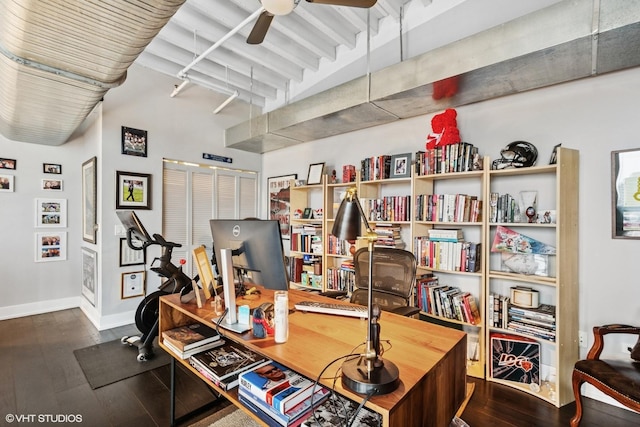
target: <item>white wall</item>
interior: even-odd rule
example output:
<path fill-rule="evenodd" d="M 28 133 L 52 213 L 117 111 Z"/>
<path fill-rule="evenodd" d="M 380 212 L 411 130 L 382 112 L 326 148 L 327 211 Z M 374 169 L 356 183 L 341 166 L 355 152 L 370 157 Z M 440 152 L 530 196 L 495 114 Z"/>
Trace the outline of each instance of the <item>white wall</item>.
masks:
<path fill-rule="evenodd" d="M 0 246 L 0 268 L 3 278 L 0 288 L 0 319 L 80 306 L 99 329 L 130 323 L 141 298 L 122 300 L 120 294 L 122 272 L 141 270 L 142 266 L 119 268 L 119 236 L 115 236 L 115 227 L 119 222 L 115 213 L 115 170 L 152 174 L 152 211 L 137 211 L 150 233 L 162 233 L 162 159 L 166 158 L 257 171 L 261 169 L 261 155 L 223 148 L 223 130 L 249 118 L 249 107 L 245 102 L 235 101 L 214 117 L 210 112 L 227 97 L 194 85 L 184 89 L 176 99 L 168 97 L 178 80 L 135 65 L 128 70 L 127 79 L 123 85 L 108 92 L 103 102 L 92 115 L 91 123 L 80 137 L 56 147 L 12 141 L 0 136 L 0 157 L 17 159 L 17 171 L 0 170 L 0 174 L 14 174 L 16 189 L 15 193 L 0 193 L 0 225 L 4 244 Z M 47 196 L 68 199 L 68 246 L 67 261 L 35 263 L 35 229 L 34 198 Z M 81 231 L 81 163 L 95 155 L 98 160 L 98 232 L 96 245 L 83 241 Z M 91 306 L 81 295 L 81 245 L 97 250 L 99 280 L 96 307 Z M 121 125 L 148 131 L 148 157 L 121 155 Z M 42 173 L 42 162 L 63 164 L 64 192 L 56 193 L 39 191 L 41 179 L 47 176 Z M 232 164 L 207 161 L 202 158 L 203 151 L 233 158 Z M 159 279 L 150 271 L 147 276 L 147 289 L 150 293 L 158 287 Z M 148 265 L 160 251 L 155 246 L 148 251 Z"/>
<path fill-rule="evenodd" d="M 527 140 L 538 147 L 540 164 L 547 164 L 554 145 L 560 143 L 567 147 L 580 150 L 580 219 L 579 226 L 580 300 L 568 302 L 579 305 L 580 329 L 589 333 L 589 346 L 592 342 L 591 330 L 594 325 L 617 322 L 636 324 L 640 316 L 635 265 L 640 249 L 640 240 L 611 239 L 610 153 L 613 149 L 640 148 L 640 122 L 637 118 L 637 90 L 640 86 L 640 68 L 629 70 L 501 98 L 458 108 L 458 125 L 463 139 L 479 147 L 481 154 L 496 159 L 501 148 L 514 140 Z M 297 172 L 299 179 L 306 179 L 309 164 L 323 161 L 336 168 L 340 177 L 343 163 L 359 165 L 361 159 L 375 155 L 413 152 L 424 149 L 425 136 L 431 131 L 431 114 L 324 139 L 264 154 L 263 172 L 266 177 Z"/>

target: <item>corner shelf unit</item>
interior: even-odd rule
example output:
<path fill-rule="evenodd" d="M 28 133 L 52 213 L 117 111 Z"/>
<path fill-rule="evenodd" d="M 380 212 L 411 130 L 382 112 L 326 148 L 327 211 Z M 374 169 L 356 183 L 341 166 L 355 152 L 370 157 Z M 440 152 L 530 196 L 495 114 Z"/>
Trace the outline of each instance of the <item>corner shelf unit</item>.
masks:
<path fill-rule="evenodd" d="M 485 246 L 483 255 L 485 260 L 486 286 L 485 294 L 488 298 L 492 293 L 509 297 L 510 287 L 523 286 L 538 291 L 541 304 L 555 305 L 555 342 L 523 332 L 517 332 L 509 328 L 500 328 L 486 323 L 487 360 L 492 364 L 491 333 L 501 333 L 523 336 L 540 344 L 540 384 L 525 384 L 492 377 L 488 365 L 487 380 L 508 385 L 529 393 L 559 407 L 574 400 L 571 382 L 571 376 L 574 363 L 579 359 L 578 330 L 578 194 L 579 151 L 560 147 L 557 154 L 557 164 L 524 168 L 487 171 L 487 181 L 484 199 L 489 200 L 492 192 L 515 194 L 520 191 L 536 191 L 538 211 L 547 210 L 556 211 L 556 222 L 543 224 L 523 222 L 491 222 L 486 208 Z M 557 255 L 548 255 L 548 276 L 529 275 L 503 271 L 500 253 L 491 252 L 491 244 L 499 226 L 507 227 L 519 233 L 555 247 Z"/>

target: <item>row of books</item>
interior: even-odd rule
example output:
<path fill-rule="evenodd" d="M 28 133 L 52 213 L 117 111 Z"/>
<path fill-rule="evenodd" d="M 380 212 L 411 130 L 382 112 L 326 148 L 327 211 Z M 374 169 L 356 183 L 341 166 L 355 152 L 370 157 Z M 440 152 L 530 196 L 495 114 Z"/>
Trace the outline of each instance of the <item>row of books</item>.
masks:
<path fill-rule="evenodd" d="M 426 236 L 418 236 L 414 238 L 414 251 L 418 266 L 439 270 L 451 271 L 476 272 L 480 270 L 481 264 L 481 243 L 458 241 L 454 242 L 448 241 L 433 240 Z"/>
<path fill-rule="evenodd" d="M 411 205 L 411 196 L 407 195 L 405 196 L 387 196 L 379 198 L 360 198 L 361 205 L 369 221 L 410 221 L 411 215 L 410 211 Z"/>
<path fill-rule="evenodd" d="M 368 181 L 386 179 L 390 177 L 391 155 L 382 155 L 366 158 L 361 161 L 361 181 Z"/>
<path fill-rule="evenodd" d="M 417 279 L 417 294 L 418 306 L 422 311 L 432 315 L 460 321 L 475 325 L 480 323 L 481 317 L 478 305 L 474 296 L 468 292 L 463 292 L 460 288 L 447 285 L 441 284 L 436 276 L 428 276 Z"/>
<path fill-rule="evenodd" d="M 322 224 L 306 224 L 302 225 L 298 224 L 293 224 L 291 227 L 291 239 L 290 237 L 291 250 L 309 253 L 323 253 L 322 228 Z"/>
<path fill-rule="evenodd" d="M 327 290 L 343 291 L 352 292 L 355 285 L 355 273 L 352 265 L 346 267 L 341 265 L 340 267 L 336 268 L 332 267 L 327 269 Z"/>
<path fill-rule="evenodd" d="M 336 237 L 329 233 L 326 238 L 327 240 L 327 253 L 337 255 L 350 255 L 351 243 Z"/>
<path fill-rule="evenodd" d="M 510 298 L 506 296 L 493 293 L 490 293 L 488 303 L 489 309 L 487 313 L 488 320 L 488 324 L 496 328 L 507 329 L 518 333 L 553 342 L 556 340 L 556 307 L 548 304 L 543 304 L 536 308 L 525 308 L 516 306 L 510 303 Z"/>
<path fill-rule="evenodd" d="M 415 220 L 420 221 L 457 222 L 479 222 L 482 218 L 482 200 L 479 200 L 477 196 L 473 196 L 462 194 L 425 194 L 416 196 L 415 205 Z"/>
<path fill-rule="evenodd" d="M 456 144 L 452 144 L 423 151 L 416 152 L 415 169 L 416 174 L 420 176 L 434 174 L 470 171 L 482 166 L 478 159 L 478 148 L 471 143 L 461 142 Z"/>
<path fill-rule="evenodd" d="M 500 194 L 492 191 L 489 198 L 490 205 L 489 206 L 489 216 L 490 222 L 499 223 L 512 223 L 527 222 L 528 218 L 522 218 L 517 200 L 509 194 Z"/>

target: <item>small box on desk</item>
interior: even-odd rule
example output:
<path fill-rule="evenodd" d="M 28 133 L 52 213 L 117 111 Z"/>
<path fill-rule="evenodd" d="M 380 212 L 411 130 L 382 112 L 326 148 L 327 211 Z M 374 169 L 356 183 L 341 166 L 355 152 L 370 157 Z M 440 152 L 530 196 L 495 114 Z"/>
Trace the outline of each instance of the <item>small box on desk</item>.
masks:
<path fill-rule="evenodd" d="M 491 333 L 491 340 L 492 358 L 490 374 L 492 378 L 527 384 L 535 391 L 540 388 L 540 345 L 536 340 L 529 338 L 516 335 L 497 333 Z"/>

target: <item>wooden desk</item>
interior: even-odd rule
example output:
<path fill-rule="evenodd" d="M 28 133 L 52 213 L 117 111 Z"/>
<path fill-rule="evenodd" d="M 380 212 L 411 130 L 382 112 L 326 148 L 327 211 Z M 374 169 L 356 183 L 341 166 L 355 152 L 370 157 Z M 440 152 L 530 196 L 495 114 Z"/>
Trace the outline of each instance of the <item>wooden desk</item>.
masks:
<path fill-rule="evenodd" d="M 466 355 L 467 349 L 465 333 L 425 322 L 384 312 L 380 320 L 382 341 L 390 341 L 390 345 L 385 342 L 383 359 L 392 361 L 399 368 L 401 384 L 393 393 L 372 397 L 365 405 L 382 415 L 384 427 L 430 426 L 447 427 L 465 398 L 466 380 Z M 290 329 L 288 343 L 276 344 L 272 337 L 256 340 L 250 332 L 240 335 L 220 329 L 227 338 L 238 342 L 314 380 L 329 363 L 338 357 L 349 354 L 366 339 L 367 320 L 312 313 L 292 312 L 289 316 Z M 211 319 L 217 317 L 208 302 L 203 309 L 198 309 L 196 303 L 182 304 L 177 294 L 160 297 L 159 315 L 160 319 L 160 336 L 164 330 L 196 321 L 215 328 Z M 289 295 L 290 310 L 296 302 L 304 300 L 319 300 L 336 301 L 298 290 L 290 290 Z M 253 300 L 238 299 L 238 305 L 246 304 L 254 308 L 264 302 L 273 301 L 273 291 L 263 290 L 260 298 Z M 339 361 L 326 371 L 320 383 L 332 389 L 333 376 L 339 367 Z M 364 397 L 343 388 L 339 379 L 335 388 L 336 392 L 358 402 Z M 238 407 L 244 408 L 238 399 L 237 388 L 227 392 L 219 391 Z M 202 378 L 186 361 L 178 361 Z M 254 418 L 251 412 L 244 410 Z"/>

